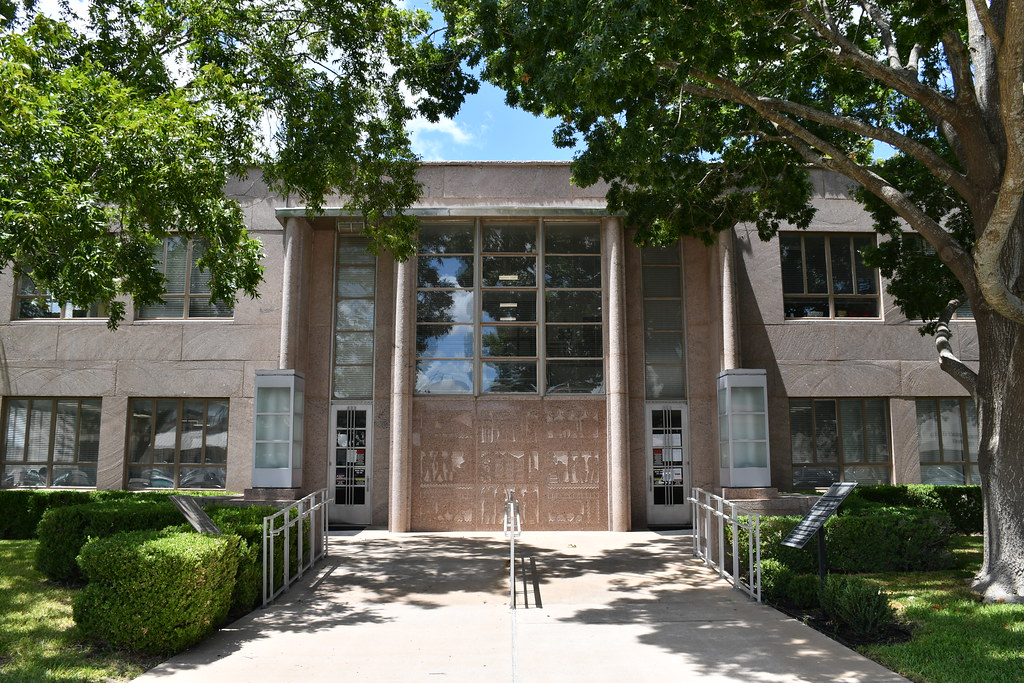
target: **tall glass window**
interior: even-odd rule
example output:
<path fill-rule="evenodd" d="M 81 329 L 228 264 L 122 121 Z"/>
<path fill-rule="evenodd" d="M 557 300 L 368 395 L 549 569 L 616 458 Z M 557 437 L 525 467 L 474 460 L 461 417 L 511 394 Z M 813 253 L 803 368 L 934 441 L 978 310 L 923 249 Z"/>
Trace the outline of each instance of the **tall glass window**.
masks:
<path fill-rule="evenodd" d="M 46 487 L 50 486 L 95 487 L 100 425 L 100 399 L 82 398 L 9 398 L 4 402 L 2 457 L 0 472 L 3 487 Z"/>
<path fill-rule="evenodd" d="M 340 234 L 337 241 L 334 366 L 333 379 L 333 398 L 338 399 L 371 399 L 373 391 L 373 373 L 375 306 L 375 274 L 376 258 L 368 249 L 368 239 L 357 235 Z"/>
<path fill-rule="evenodd" d="M 417 311 L 416 336 L 417 366 L 416 393 L 421 394 L 494 394 L 599 393 L 603 391 L 603 370 L 600 225 L 592 222 L 520 220 L 426 222 L 421 229 L 417 274 Z"/>
<path fill-rule="evenodd" d="M 669 399 L 686 398 L 682 272 L 679 246 L 675 245 L 667 248 L 645 248 L 642 252 L 642 275 L 644 318 L 644 342 L 646 397 L 650 399 Z"/>
<path fill-rule="evenodd" d="M 942 484 L 947 485 L 980 483 L 977 467 L 979 440 L 976 408 L 973 400 L 969 398 L 929 398 L 916 400 L 921 478 L 923 484 Z"/>

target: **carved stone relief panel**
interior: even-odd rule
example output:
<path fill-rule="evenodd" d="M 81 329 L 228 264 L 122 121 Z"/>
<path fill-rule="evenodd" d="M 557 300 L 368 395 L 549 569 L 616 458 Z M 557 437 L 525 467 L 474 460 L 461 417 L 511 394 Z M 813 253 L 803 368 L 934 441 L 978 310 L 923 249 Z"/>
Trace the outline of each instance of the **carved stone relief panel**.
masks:
<path fill-rule="evenodd" d="M 511 489 L 519 501 L 524 529 L 601 530 L 607 528 L 607 502 L 604 399 L 565 399 L 414 399 L 412 427 L 413 463 L 412 520 L 414 530 L 500 530 L 506 496 Z"/>

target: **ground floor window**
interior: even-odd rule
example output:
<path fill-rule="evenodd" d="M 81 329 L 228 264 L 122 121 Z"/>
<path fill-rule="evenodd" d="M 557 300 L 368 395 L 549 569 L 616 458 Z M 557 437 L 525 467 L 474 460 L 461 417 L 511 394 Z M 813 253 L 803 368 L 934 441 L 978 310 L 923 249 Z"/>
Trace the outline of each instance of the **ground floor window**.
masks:
<path fill-rule="evenodd" d="M 130 417 L 127 474 L 129 488 L 184 488 L 225 489 L 227 451 L 228 399 L 136 399 L 130 402 Z"/>
<path fill-rule="evenodd" d="M 822 487 L 838 481 L 853 481 L 869 484 L 890 483 L 892 463 L 888 402 L 884 399 L 795 399 L 790 401 L 790 422 L 793 486 L 797 488 Z"/>
<path fill-rule="evenodd" d="M 3 425 L 2 487 L 95 487 L 100 424 L 101 399 L 83 398 L 9 398 L 4 402 Z"/>
<path fill-rule="evenodd" d="M 977 467 L 978 449 L 978 426 L 976 408 L 973 400 L 969 398 L 925 398 L 916 401 L 921 477 L 921 482 L 925 484 L 958 485 L 980 483 Z"/>

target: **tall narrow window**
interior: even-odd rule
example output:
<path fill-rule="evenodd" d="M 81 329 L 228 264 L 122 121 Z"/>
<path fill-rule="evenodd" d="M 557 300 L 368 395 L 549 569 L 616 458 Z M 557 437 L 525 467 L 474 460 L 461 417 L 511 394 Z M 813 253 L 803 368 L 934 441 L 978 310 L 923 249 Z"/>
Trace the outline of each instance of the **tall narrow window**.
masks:
<path fill-rule="evenodd" d="M 646 398 L 653 399 L 685 398 L 686 394 L 682 293 L 682 278 L 679 246 L 666 248 L 647 248 L 642 251 L 642 271 L 644 318 L 644 341 Z"/>
<path fill-rule="evenodd" d="M 0 471 L 3 487 L 45 487 L 49 486 L 96 487 L 101 399 L 80 398 L 8 398 L 4 404 L 3 450 Z"/>
<path fill-rule="evenodd" d="M 979 441 L 977 415 L 974 401 L 969 398 L 929 398 L 916 400 L 921 476 L 921 482 L 927 484 L 979 484 L 977 465 Z"/>
<path fill-rule="evenodd" d="M 211 301 L 210 274 L 196 266 L 206 247 L 200 241 L 191 241 L 179 236 L 167 237 L 154 251 L 156 267 L 165 277 L 165 293 L 161 303 L 140 307 L 138 314 L 140 319 L 177 319 L 228 318 L 233 316 L 233 308 L 221 302 Z"/>
<path fill-rule="evenodd" d="M 873 484 L 890 482 L 892 465 L 888 405 L 884 399 L 816 399 L 816 400 L 790 400 L 791 449 L 793 468 L 793 483 L 795 487 L 810 487 L 827 486 L 837 481 L 854 481 Z"/>
<path fill-rule="evenodd" d="M 845 318 L 850 317 L 879 318 L 879 280 L 878 271 L 865 265 L 861 253 L 864 248 L 874 244 L 874 235 L 841 235 L 784 233 L 779 236 L 785 313 L 786 318 Z"/>
<path fill-rule="evenodd" d="M 538 389 L 537 342 L 537 298 L 538 294 L 537 271 L 537 226 L 535 221 L 527 222 L 487 222 L 483 223 L 480 340 L 481 370 L 481 392 L 486 393 L 536 393 Z"/>
<path fill-rule="evenodd" d="M 375 305 L 375 274 L 376 258 L 368 249 L 368 239 L 357 235 L 343 234 L 338 236 L 337 259 L 333 396 L 337 399 L 371 399 L 373 391 L 373 376 Z"/>
<path fill-rule="evenodd" d="M 603 355 L 600 227 L 597 223 L 545 222 L 544 226 L 546 385 L 546 393 L 600 393 L 604 392 Z"/>
<path fill-rule="evenodd" d="M 420 230 L 420 251 L 417 262 L 417 297 L 416 326 L 417 376 L 415 389 L 417 393 L 470 394 L 474 393 L 473 346 L 475 311 L 475 226 L 473 222 L 427 223 Z"/>

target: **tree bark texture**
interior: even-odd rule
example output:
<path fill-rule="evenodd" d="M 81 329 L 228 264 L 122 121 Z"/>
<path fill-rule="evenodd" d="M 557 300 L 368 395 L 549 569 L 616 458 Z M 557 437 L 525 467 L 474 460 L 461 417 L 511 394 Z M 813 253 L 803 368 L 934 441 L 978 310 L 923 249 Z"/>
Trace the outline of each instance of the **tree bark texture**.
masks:
<path fill-rule="evenodd" d="M 978 460 L 984 504 L 984 562 L 973 586 L 989 601 L 1024 602 L 1024 327 L 993 313 L 975 313 L 981 358 L 976 399 L 980 434 Z"/>

